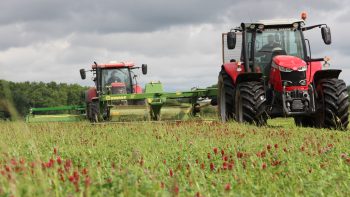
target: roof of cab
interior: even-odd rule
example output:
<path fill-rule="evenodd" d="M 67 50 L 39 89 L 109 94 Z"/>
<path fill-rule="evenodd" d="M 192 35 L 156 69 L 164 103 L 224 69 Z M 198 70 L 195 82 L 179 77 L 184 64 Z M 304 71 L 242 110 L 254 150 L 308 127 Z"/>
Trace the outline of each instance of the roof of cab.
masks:
<path fill-rule="evenodd" d="M 100 68 L 116 68 L 129 67 L 133 67 L 136 65 L 132 62 L 109 62 L 111 63 L 101 64 L 93 64 L 92 67 L 93 69 L 97 67 Z"/>
<path fill-rule="evenodd" d="M 236 28 L 236 30 L 241 30 L 250 26 L 251 25 L 261 25 L 261 24 L 265 26 L 271 27 L 282 26 L 286 27 L 287 26 L 291 26 L 295 23 L 301 23 L 301 26 L 305 25 L 305 24 L 304 20 L 298 19 L 275 19 L 271 20 L 259 20 L 255 22 L 247 23 L 242 23 L 240 27 Z"/>
<path fill-rule="evenodd" d="M 275 19 L 271 20 L 260 20 L 255 23 L 257 24 L 261 24 L 269 26 L 272 25 L 292 25 L 294 23 L 298 23 L 303 22 L 304 24 L 304 20 L 298 19 Z"/>

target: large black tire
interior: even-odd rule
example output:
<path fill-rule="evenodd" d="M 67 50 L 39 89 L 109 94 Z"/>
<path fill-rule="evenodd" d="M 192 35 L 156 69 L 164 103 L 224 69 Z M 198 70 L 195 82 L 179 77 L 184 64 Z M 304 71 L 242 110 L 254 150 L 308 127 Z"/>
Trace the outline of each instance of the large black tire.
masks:
<path fill-rule="evenodd" d="M 255 124 L 259 126 L 266 125 L 267 119 L 268 117 L 266 111 L 266 99 L 264 87 L 262 82 L 254 81 L 248 82 L 243 82 L 238 85 L 235 96 L 236 121 L 241 122 L 246 122 L 251 124 Z"/>
<path fill-rule="evenodd" d="M 90 105 L 90 109 L 91 115 L 90 120 L 91 122 L 95 122 L 95 123 L 99 122 L 99 103 L 97 102 L 92 102 Z"/>
<path fill-rule="evenodd" d="M 317 87 L 318 95 L 318 100 L 317 104 L 318 112 L 316 116 L 316 119 L 319 127 L 328 128 L 333 129 L 346 130 L 349 123 L 349 114 L 348 110 L 349 106 L 347 87 L 344 81 L 340 79 L 334 78 L 332 79 L 324 79 L 320 81 Z"/>
<path fill-rule="evenodd" d="M 235 88 L 233 84 L 233 82 L 231 78 L 223 68 L 219 74 L 218 81 L 218 98 L 217 96 L 218 112 L 219 116 L 222 122 L 227 122 L 225 121 L 233 120 L 235 116 L 234 115 L 235 110 L 234 107 L 234 100 Z"/>

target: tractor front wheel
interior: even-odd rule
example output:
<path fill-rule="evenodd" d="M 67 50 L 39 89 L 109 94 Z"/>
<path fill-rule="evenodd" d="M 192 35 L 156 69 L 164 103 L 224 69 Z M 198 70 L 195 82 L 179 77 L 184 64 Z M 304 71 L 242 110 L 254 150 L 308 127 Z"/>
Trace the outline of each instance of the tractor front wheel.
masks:
<path fill-rule="evenodd" d="M 218 82 L 218 96 L 217 100 L 219 116 L 222 122 L 224 122 L 235 119 L 234 118 L 234 98 L 235 88 L 233 84 L 233 82 L 231 78 L 224 69 L 222 69 L 219 75 Z"/>
<path fill-rule="evenodd" d="M 336 78 L 326 79 L 321 80 L 317 87 L 318 97 L 318 112 L 316 118 L 318 124 L 317 126 L 326 128 L 335 129 L 346 130 L 349 123 L 348 118 L 349 118 L 349 114 L 348 110 L 349 106 L 347 87 L 344 81 Z"/>
<path fill-rule="evenodd" d="M 99 103 L 97 102 L 91 102 L 90 105 L 90 114 L 91 112 L 90 120 L 91 122 L 95 122 L 95 123 L 99 122 Z"/>
<path fill-rule="evenodd" d="M 264 87 L 262 83 L 263 82 L 252 81 L 248 82 L 243 82 L 238 85 L 235 96 L 236 121 L 241 122 L 246 122 L 251 124 L 255 124 L 259 126 L 265 125 L 267 120 L 266 105 L 266 99 Z"/>

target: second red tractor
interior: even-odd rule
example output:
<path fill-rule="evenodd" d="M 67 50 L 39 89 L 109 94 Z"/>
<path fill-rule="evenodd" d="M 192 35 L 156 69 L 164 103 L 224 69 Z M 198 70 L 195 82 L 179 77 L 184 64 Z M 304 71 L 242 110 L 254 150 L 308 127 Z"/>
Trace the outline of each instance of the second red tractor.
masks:
<path fill-rule="evenodd" d="M 324 128 L 340 129 L 344 130 L 348 127 L 349 105 L 347 87 L 344 81 L 338 78 L 342 70 L 334 69 L 324 69 L 329 66 L 327 58 L 312 58 L 309 40 L 304 37 L 304 32 L 316 28 L 320 28 L 323 40 L 326 45 L 331 44 L 331 37 L 330 28 L 324 24 L 305 26 L 304 20 L 291 19 L 289 20 L 277 20 L 259 21 L 255 23 L 243 23 L 238 27 L 225 34 L 228 52 L 232 54 L 236 50 L 237 59 L 224 57 L 224 63 L 219 75 L 218 86 L 219 90 L 218 97 L 219 115 L 223 121 L 234 120 L 241 122 L 254 123 L 258 125 L 265 125 L 268 117 L 294 117 L 295 123 L 300 126 L 306 126 Z"/>

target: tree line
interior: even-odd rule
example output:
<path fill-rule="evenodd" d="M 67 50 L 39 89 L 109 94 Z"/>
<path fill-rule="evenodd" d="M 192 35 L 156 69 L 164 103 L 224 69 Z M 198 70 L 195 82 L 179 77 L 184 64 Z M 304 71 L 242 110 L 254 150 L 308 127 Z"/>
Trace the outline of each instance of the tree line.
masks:
<path fill-rule="evenodd" d="M 88 88 L 76 84 L 72 84 L 51 82 L 47 83 L 41 82 L 13 82 L 4 80 L 0 80 L 0 119 L 9 118 L 11 110 L 11 104 L 18 115 L 18 116 L 22 117 L 26 115 L 31 107 L 48 107 L 68 105 L 80 105 L 84 104 L 84 91 Z"/>

